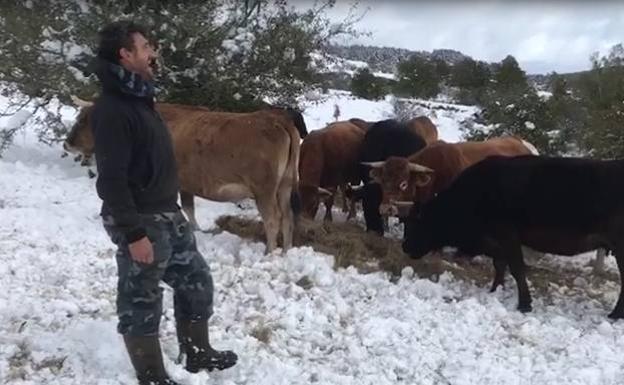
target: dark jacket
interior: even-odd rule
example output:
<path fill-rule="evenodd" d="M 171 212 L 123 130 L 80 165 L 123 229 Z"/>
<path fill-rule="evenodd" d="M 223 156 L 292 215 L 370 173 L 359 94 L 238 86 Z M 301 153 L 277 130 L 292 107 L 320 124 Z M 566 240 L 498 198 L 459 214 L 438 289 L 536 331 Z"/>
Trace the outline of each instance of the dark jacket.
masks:
<path fill-rule="evenodd" d="M 125 234 L 128 244 L 146 236 L 139 214 L 175 211 L 179 209 L 177 202 L 179 186 L 172 142 L 168 128 L 160 116 L 155 110 L 152 93 L 134 92 L 127 87 L 127 80 L 118 74 L 120 67 L 102 61 L 96 71 L 102 85 L 102 92 L 95 104 L 91 117 L 91 125 L 93 129 L 98 177 L 96 186 L 98 195 L 103 201 L 101 212 L 102 216 L 111 215 L 115 225 Z M 136 74 L 130 74 L 137 82 L 141 81 Z"/>

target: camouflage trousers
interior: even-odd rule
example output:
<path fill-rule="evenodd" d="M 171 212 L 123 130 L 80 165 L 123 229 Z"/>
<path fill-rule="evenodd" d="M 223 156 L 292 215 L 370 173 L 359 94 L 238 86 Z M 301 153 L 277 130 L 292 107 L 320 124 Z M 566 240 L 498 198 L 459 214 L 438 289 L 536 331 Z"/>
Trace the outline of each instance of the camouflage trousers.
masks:
<path fill-rule="evenodd" d="M 150 264 L 138 263 L 132 260 L 123 233 L 116 228 L 111 216 L 103 217 L 104 227 L 111 239 L 118 247 L 116 258 L 118 269 L 117 301 L 118 333 L 139 336 L 157 335 L 162 313 L 162 289 L 159 285 L 161 280 L 174 289 L 174 312 L 176 320 L 186 320 L 191 321 L 208 319 L 212 315 L 213 307 L 213 282 L 209 267 L 197 249 L 195 238 L 189 223 L 180 211 L 173 213 L 141 214 L 141 221 L 153 246 L 155 260 Z"/>

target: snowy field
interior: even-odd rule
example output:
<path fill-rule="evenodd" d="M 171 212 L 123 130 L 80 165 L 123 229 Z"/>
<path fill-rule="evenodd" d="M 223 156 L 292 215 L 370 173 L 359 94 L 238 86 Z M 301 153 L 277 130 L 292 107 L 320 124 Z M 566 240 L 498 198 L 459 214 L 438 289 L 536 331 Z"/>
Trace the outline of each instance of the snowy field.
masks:
<path fill-rule="evenodd" d="M 359 385 L 370 384 L 459 385 L 624 384 L 624 322 L 606 318 L 617 298 L 620 285 L 609 280 L 596 287 L 590 285 L 589 255 L 573 258 L 554 258 L 549 262 L 552 269 L 577 269 L 579 276 L 572 287 L 552 285 L 546 296 L 534 293 L 533 314 L 516 312 L 517 296 L 514 282 L 508 277 L 505 288 L 491 294 L 486 289 L 444 273 L 436 283 L 420 277 L 408 268 L 397 282 L 384 273 L 360 274 L 353 269 L 334 269 L 333 258 L 306 247 L 292 249 L 285 255 L 263 255 L 264 246 L 224 232 L 217 234 L 196 233 L 198 244 L 212 269 L 216 285 L 215 314 L 211 321 L 211 338 L 217 348 L 231 348 L 239 354 L 239 362 L 234 368 L 218 373 L 191 375 L 175 362 L 177 351 L 173 321 L 171 291 L 167 289 L 161 330 L 166 368 L 182 385 L 232 384 L 320 384 Z M 116 334 L 115 296 L 116 276 L 113 245 L 102 230 L 98 215 L 99 205 L 92 178 L 70 157 L 62 158 L 60 146 L 50 147 L 37 143 L 32 133 L 20 134 L 0 162 L 0 384 L 33 385 L 107 385 L 134 384 L 134 376 L 120 336 Z M 325 101 L 310 102 L 304 116 L 310 129 L 318 129 L 333 120 L 334 104 L 339 104 L 342 119 L 356 117 L 371 120 L 387 118 L 393 111 L 388 100 L 375 103 L 356 99 L 342 93 L 335 93 Z M 215 218 L 224 214 L 257 217 L 256 210 L 198 200 L 197 216 L 203 229 L 213 227 Z M 458 122 L 474 112 L 471 107 L 457 106 L 457 111 L 435 110 L 434 122 L 439 125 L 442 139 L 459 140 Z M 304 275 L 313 283 L 305 288 L 296 284 Z M 608 270 L 614 271 L 614 261 L 608 260 Z M 0 124 L 12 124 L 5 118 Z"/>

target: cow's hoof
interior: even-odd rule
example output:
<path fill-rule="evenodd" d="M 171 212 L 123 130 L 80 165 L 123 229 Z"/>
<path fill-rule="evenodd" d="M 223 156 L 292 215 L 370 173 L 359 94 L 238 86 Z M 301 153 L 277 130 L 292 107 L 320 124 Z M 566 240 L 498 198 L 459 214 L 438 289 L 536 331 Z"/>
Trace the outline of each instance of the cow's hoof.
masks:
<path fill-rule="evenodd" d="M 518 310 L 523 313 L 527 313 L 532 311 L 532 308 L 531 304 L 519 304 L 518 306 Z"/>

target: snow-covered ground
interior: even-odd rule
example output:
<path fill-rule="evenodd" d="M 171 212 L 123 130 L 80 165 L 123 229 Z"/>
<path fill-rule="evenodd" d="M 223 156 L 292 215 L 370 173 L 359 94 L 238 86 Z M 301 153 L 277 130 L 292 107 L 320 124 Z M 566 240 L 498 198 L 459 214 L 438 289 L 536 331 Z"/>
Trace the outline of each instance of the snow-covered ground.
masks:
<path fill-rule="evenodd" d="M 390 95 L 380 101 L 372 101 L 355 97 L 348 91 L 331 90 L 327 95 L 311 95 L 302 103 L 305 109 L 304 118 L 309 131 L 323 128 L 328 124 L 335 121 L 334 116 L 335 107 L 338 106 L 340 113 L 338 120 L 347 120 L 351 118 L 358 118 L 368 121 L 374 121 L 384 119 L 394 118 L 395 114 L 393 105 L 394 97 Z M 428 116 L 438 128 L 440 139 L 455 143 L 463 138 L 460 128 L 460 121 L 469 118 L 479 110 L 475 106 L 453 105 L 446 103 L 416 99 L 409 101 L 415 106 L 416 114 Z"/>
<path fill-rule="evenodd" d="M 589 269 L 583 266 L 590 257 L 552 259 L 552 267 L 577 269 L 580 277 L 572 288 L 552 285 L 547 295 L 534 294 L 534 313 L 524 315 L 515 310 L 517 298 L 514 281 L 508 279 L 506 288 L 490 295 L 486 289 L 443 273 L 438 283 L 422 278 L 408 268 L 397 282 L 384 273 L 360 274 L 353 269 L 334 269 L 332 256 L 318 253 L 307 247 L 296 248 L 283 255 L 263 255 L 264 246 L 225 232 L 218 234 L 196 233 L 199 246 L 212 269 L 216 286 L 216 313 L 211 322 L 211 338 L 218 348 L 233 348 L 241 358 L 234 368 L 218 373 L 190 375 L 174 362 L 177 352 L 173 322 L 171 291 L 167 288 L 161 332 L 167 369 L 182 385 L 219 384 L 358 384 L 450 384 L 455 385 L 624 384 L 624 323 L 606 319 L 616 299 L 620 286 L 608 280 L 598 288 L 588 285 Z M 17 137 L 15 143 L 0 161 L 0 384 L 39 385 L 134 384 L 133 374 L 120 337 L 116 332 L 115 299 L 116 273 L 113 246 L 102 229 L 98 216 L 99 204 L 93 181 L 71 157 L 61 158 L 61 147 L 40 145 L 29 131 Z M 357 117 L 372 120 L 386 118 L 392 110 L 388 101 L 371 103 L 336 92 L 323 103 L 310 104 L 305 116 L 309 127 L 316 130 L 332 120 L 334 104 L 339 103 L 342 118 Z M 220 214 L 256 216 L 255 210 L 200 200 L 197 214 L 201 226 L 209 229 Z M 455 119 L 449 111 L 435 110 L 444 140 L 458 139 L 457 121 L 471 113 L 468 107 L 456 106 Z M 306 275 L 313 285 L 303 288 L 296 283 Z"/>

